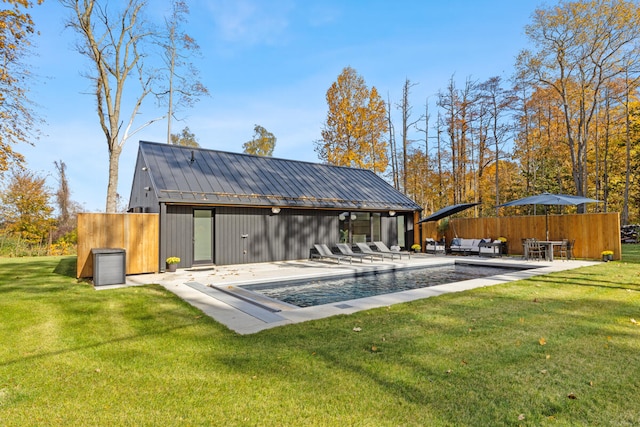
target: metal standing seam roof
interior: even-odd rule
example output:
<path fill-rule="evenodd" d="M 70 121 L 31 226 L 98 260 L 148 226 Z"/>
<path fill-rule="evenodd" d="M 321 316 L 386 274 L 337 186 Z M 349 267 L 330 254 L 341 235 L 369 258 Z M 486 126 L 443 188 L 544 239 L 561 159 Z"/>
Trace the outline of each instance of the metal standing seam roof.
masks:
<path fill-rule="evenodd" d="M 415 202 L 398 191 L 372 171 L 323 164 L 180 146 L 152 142 L 140 141 L 139 149 L 150 174 L 153 189 L 160 202 L 236 205 L 377 210 L 415 211 L 422 209 Z"/>

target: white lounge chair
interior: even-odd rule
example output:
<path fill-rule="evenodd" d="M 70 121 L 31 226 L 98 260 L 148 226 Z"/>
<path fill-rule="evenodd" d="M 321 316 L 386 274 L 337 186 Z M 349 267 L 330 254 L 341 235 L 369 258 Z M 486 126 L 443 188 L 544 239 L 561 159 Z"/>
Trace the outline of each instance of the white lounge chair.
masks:
<path fill-rule="evenodd" d="M 312 254 L 312 257 L 317 257 L 321 259 L 323 258 L 334 259 L 338 260 L 338 265 L 343 260 L 349 260 L 349 263 L 352 263 L 352 257 L 350 256 L 334 254 L 325 244 L 313 244 L 318 254 Z"/>
<path fill-rule="evenodd" d="M 409 259 L 410 257 L 410 252 L 393 251 L 388 248 L 383 242 L 379 241 L 373 241 L 374 245 L 377 247 L 378 251 L 382 253 L 393 254 L 398 254 L 400 257 L 401 260 L 401 255 L 407 255 Z"/>
<path fill-rule="evenodd" d="M 385 257 L 389 257 L 393 261 L 396 256 L 401 259 L 401 254 L 394 252 L 389 253 L 385 253 L 377 251 L 373 251 L 370 246 L 366 243 L 363 243 L 359 242 L 357 243 L 356 243 L 362 253 L 379 257 L 384 260 Z"/>
<path fill-rule="evenodd" d="M 372 263 L 374 260 L 374 255 L 370 254 L 360 253 L 354 253 L 349 244 L 343 243 L 338 243 L 336 245 L 342 254 L 353 257 L 354 258 L 358 258 L 362 261 L 365 257 L 366 258 L 370 259 Z"/>

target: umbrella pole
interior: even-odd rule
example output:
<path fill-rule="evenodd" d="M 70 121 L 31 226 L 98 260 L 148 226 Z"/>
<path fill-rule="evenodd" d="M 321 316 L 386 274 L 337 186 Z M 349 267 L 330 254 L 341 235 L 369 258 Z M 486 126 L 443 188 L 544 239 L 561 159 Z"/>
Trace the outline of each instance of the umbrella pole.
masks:
<path fill-rule="evenodd" d="M 546 236 L 546 240 L 549 241 L 549 234 L 548 215 L 548 206 L 545 205 L 545 220 Z"/>

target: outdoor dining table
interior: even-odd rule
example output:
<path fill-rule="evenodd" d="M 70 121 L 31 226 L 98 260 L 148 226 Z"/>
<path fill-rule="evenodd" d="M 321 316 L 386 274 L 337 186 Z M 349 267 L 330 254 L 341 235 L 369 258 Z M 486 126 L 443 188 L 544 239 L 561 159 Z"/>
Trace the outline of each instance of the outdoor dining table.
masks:
<path fill-rule="evenodd" d="M 554 260 L 553 256 L 554 252 L 554 246 L 560 246 L 564 243 L 563 242 L 562 240 L 558 241 L 554 241 L 549 240 L 545 241 L 538 241 L 539 244 L 544 247 L 545 251 L 545 259 L 548 261 L 552 261 Z"/>

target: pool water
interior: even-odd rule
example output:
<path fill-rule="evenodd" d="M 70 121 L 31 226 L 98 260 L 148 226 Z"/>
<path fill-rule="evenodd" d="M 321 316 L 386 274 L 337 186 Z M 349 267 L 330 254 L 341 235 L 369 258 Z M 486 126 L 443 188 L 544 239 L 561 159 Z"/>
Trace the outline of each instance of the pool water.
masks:
<path fill-rule="evenodd" d="M 512 267 L 503 267 L 457 264 L 448 265 L 368 274 L 356 277 L 324 279 L 277 285 L 268 288 L 263 285 L 245 287 L 251 290 L 272 298 L 300 307 L 305 307 L 332 303 L 354 299 L 386 294 L 478 278 L 487 277 L 517 271 Z"/>

